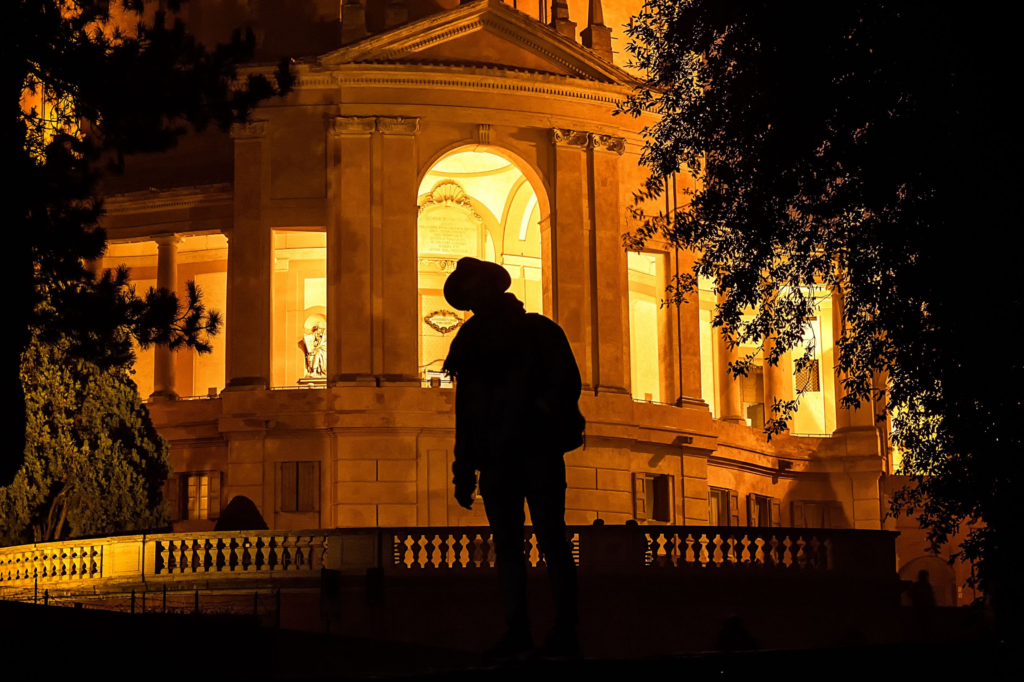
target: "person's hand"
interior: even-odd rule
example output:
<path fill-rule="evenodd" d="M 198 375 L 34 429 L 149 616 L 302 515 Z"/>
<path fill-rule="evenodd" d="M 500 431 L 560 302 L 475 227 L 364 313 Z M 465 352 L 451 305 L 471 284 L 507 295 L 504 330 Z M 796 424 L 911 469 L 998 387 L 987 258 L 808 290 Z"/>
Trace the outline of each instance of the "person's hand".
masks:
<path fill-rule="evenodd" d="M 476 476 L 474 474 L 463 477 L 459 477 L 455 479 L 455 498 L 459 505 L 468 510 L 472 510 L 472 505 L 475 498 L 476 482 Z"/>

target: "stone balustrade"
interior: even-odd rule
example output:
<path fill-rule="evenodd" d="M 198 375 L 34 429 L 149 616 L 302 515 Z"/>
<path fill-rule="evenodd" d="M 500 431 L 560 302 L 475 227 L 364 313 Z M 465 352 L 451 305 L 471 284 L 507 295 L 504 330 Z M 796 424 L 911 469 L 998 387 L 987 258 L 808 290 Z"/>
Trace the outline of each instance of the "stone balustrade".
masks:
<path fill-rule="evenodd" d="M 321 567 L 355 573 L 374 567 L 390 572 L 442 570 L 493 570 L 495 563 L 494 544 L 488 527 L 417 527 L 293 531 L 209 532 L 124 536 L 0 548 L 0 599 L 6 591 L 37 587 L 74 592 L 98 592 L 121 589 L 128 584 L 207 580 L 266 579 L 275 582 L 301 577 L 319 579 Z M 579 526 L 570 528 L 574 556 L 582 570 L 596 572 L 674 570 L 713 570 L 731 566 L 743 566 L 769 573 L 831 572 L 884 578 L 896 575 L 895 533 L 882 531 L 729 527 L 637 526 Z M 527 529 L 523 544 L 531 567 L 543 567 L 543 558 L 532 530 Z"/>

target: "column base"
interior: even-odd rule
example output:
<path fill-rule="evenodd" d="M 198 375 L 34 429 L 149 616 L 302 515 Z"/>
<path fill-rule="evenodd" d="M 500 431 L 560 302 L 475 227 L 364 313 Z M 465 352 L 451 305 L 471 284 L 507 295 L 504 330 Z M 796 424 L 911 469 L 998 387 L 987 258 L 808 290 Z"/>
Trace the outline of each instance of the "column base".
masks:
<path fill-rule="evenodd" d="M 379 381 L 376 376 L 369 374 L 359 374 L 352 373 L 348 374 L 339 374 L 334 376 L 329 384 L 332 387 L 366 387 L 375 388 L 379 386 Z"/>
<path fill-rule="evenodd" d="M 741 415 L 730 415 L 721 417 L 719 421 L 733 423 L 746 424 L 746 418 Z"/>
<path fill-rule="evenodd" d="M 265 390 L 269 387 L 267 381 L 261 377 L 239 377 L 231 379 L 221 392 L 250 391 Z"/>
<path fill-rule="evenodd" d="M 165 402 L 177 400 L 179 397 L 177 393 L 171 390 L 171 391 L 162 390 L 153 392 L 149 397 L 149 402 Z"/>

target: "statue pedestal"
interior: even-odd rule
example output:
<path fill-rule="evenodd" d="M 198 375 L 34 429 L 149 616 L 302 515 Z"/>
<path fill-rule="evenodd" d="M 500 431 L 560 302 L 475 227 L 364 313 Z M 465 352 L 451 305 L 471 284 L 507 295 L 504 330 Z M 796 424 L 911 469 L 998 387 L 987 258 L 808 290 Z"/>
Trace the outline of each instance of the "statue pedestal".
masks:
<path fill-rule="evenodd" d="M 314 388 L 326 388 L 327 384 L 326 377 L 305 377 L 298 380 L 297 384 L 300 386 Z"/>

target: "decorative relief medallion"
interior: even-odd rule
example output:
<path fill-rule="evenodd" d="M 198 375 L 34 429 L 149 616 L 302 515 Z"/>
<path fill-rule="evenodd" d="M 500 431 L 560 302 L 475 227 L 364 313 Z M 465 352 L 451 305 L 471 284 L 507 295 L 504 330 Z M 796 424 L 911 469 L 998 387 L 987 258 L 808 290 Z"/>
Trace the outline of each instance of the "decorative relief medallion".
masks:
<path fill-rule="evenodd" d="M 376 128 L 376 117 L 371 116 L 369 117 L 351 116 L 351 117 L 340 116 L 332 119 L 331 124 L 332 133 L 336 135 L 350 134 L 359 135 L 366 135 L 374 132 Z"/>
<path fill-rule="evenodd" d="M 245 123 L 233 123 L 230 130 L 231 137 L 235 139 L 252 139 L 265 137 L 267 130 L 267 121 L 262 120 Z"/>
<path fill-rule="evenodd" d="M 413 135 L 419 132 L 419 118 L 391 117 L 377 117 L 377 126 L 379 131 L 384 134 L 390 134 Z"/>
<path fill-rule="evenodd" d="M 568 129 L 552 128 L 552 140 L 555 145 L 577 147 L 581 149 L 587 148 L 589 141 L 589 133 L 585 131 L 577 131 Z"/>
<path fill-rule="evenodd" d="M 431 313 L 423 318 L 425 323 L 432 329 L 444 335 L 452 332 L 459 328 L 464 322 L 464 318 L 454 311 L 444 310 L 439 310 Z"/>
<path fill-rule="evenodd" d="M 616 137 L 609 135 L 596 134 L 591 134 L 591 144 L 595 150 L 611 152 L 621 155 L 625 152 L 625 142 L 624 138 Z"/>

